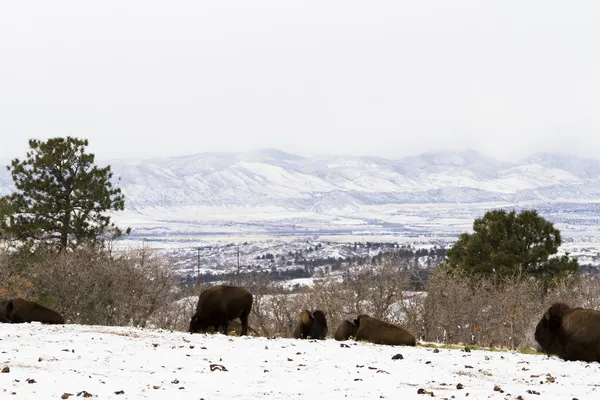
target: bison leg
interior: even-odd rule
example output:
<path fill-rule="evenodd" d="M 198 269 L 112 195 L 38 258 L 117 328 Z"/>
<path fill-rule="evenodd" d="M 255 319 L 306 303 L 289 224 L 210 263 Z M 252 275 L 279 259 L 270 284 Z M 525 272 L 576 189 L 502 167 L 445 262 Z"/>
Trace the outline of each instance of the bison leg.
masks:
<path fill-rule="evenodd" d="M 247 335 L 248 325 L 248 315 L 247 313 L 243 313 L 240 317 L 241 325 L 241 335 L 239 336 L 245 336 Z"/>
<path fill-rule="evenodd" d="M 228 335 L 228 329 L 229 321 L 227 316 L 226 314 L 222 322 L 223 329 L 224 335 Z"/>

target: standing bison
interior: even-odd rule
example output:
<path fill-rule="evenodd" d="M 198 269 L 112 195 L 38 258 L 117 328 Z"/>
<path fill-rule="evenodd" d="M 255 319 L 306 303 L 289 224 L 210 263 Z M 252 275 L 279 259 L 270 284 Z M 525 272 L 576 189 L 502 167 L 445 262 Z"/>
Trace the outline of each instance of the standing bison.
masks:
<path fill-rule="evenodd" d="M 241 287 L 225 285 L 220 285 L 207 289 L 200 294 L 195 313 L 191 319 L 189 329 L 189 333 L 206 332 L 211 325 L 217 333 L 221 326 L 225 335 L 227 335 L 229 321 L 234 319 L 239 318 L 241 322 L 241 336 L 247 335 L 248 327 L 248 319 L 253 303 L 253 295 L 246 289 Z"/>
<path fill-rule="evenodd" d="M 347 340 L 351 337 L 354 337 L 356 332 L 356 327 L 352 322 L 347 320 L 343 320 L 339 325 L 334 335 L 334 339 L 338 341 L 343 341 Z"/>
<path fill-rule="evenodd" d="M 416 341 L 415 336 L 402 326 L 388 323 L 374 318 L 367 315 L 360 315 L 354 320 L 355 330 L 355 340 L 359 341 L 362 340 L 377 344 L 392 345 L 399 345 L 416 346 Z"/>
<path fill-rule="evenodd" d="M 23 299 L 18 297 L 19 298 L 10 299 L 6 305 L 6 318 L 12 323 L 23 323 L 37 321 L 46 324 L 64 324 L 65 322 L 64 317 L 55 311 L 34 302 Z"/>
<path fill-rule="evenodd" d="M 293 331 L 293 337 L 297 339 L 305 339 L 307 338 L 324 340 L 328 332 L 327 323 L 324 311 L 319 310 L 315 310 L 312 312 L 305 310 L 298 314 L 299 321 Z"/>
<path fill-rule="evenodd" d="M 542 351 L 549 355 L 556 355 L 564 360 L 573 361 L 600 362 L 600 311 L 581 308 L 572 308 L 563 302 L 558 302 L 551 305 L 537 324 L 534 336 Z"/>

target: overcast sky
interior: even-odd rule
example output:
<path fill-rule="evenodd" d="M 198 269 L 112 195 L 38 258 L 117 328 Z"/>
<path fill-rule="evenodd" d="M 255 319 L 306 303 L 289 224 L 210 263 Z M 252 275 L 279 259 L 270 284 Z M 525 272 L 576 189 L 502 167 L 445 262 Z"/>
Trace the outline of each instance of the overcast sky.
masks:
<path fill-rule="evenodd" d="M 178 155 L 210 151 L 240 151 L 270 147 L 308 156 L 316 154 L 365 154 L 396 158 L 428 151 L 473 149 L 509 161 L 537 151 L 562 151 L 600 159 L 600 3 L 596 1 L 533 0 L 463 1 L 459 0 L 319 1 L 196 1 L 106 0 L 94 2 L 53 0 L 21 1 L 0 0 L 0 160 L 24 156 L 28 139 L 70 135 L 89 138 L 91 151 L 103 158 L 137 158 Z"/>

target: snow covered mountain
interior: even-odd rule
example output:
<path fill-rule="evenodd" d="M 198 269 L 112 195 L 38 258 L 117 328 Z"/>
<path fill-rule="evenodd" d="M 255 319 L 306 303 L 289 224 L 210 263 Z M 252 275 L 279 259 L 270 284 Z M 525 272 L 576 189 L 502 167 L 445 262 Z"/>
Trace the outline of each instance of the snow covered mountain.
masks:
<path fill-rule="evenodd" d="M 158 207 L 175 208 L 189 206 L 233 207 L 238 206 L 279 206 L 289 210 L 325 212 L 332 210 L 350 210 L 361 205 L 416 203 L 474 203 L 498 201 L 516 203 L 527 201 L 575 201 L 600 199 L 600 160 L 586 159 L 570 155 L 541 153 L 533 155 L 517 163 L 502 162 L 473 151 L 457 152 L 431 152 L 395 160 L 372 157 L 323 156 L 307 158 L 273 149 L 264 149 L 245 153 L 204 153 L 181 157 L 159 158 L 137 161 L 109 160 L 119 184 L 125 194 L 127 210 L 136 210 Z M 0 171 L 0 193 L 7 193 L 13 186 L 8 173 L 3 167 Z"/>

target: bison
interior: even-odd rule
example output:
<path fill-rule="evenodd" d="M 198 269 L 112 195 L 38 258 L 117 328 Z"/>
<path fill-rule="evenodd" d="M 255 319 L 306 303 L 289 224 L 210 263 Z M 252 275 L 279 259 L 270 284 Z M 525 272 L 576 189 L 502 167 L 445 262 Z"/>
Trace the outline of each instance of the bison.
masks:
<path fill-rule="evenodd" d="M 189 333 L 206 332 L 209 327 L 214 327 L 214 331 L 218 333 L 219 327 L 223 327 L 223 334 L 228 335 L 228 329 L 229 321 L 234 319 L 239 318 L 241 322 L 241 336 L 247 335 L 248 327 L 248 319 L 253 303 L 253 296 L 250 291 L 241 287 L 225 285 L 221 285 L 208 288 L 200 294 L 195 313 L 191 319 L 189 329 Z"/>
<path fill-rule="evenodd" d="M 65 322 L 64 317 L 55 311 L 34 302 L 19 297 L 8 300 L 6 307 L 6 318 L 12 323 L 23 323 L 37 321 L 46 324 L 64 324 Z"/>
<path fill-rule="evenodd" d="M 358 316 L 354 321 L 355 330 L 355 340 L 359 341 L 362 340 L 377 344 L 392 345 L 399 345 L 416 346 L 416 340 L 414 335 L 405 328 L 400 325 L 396 325 L 385 322 L 363 314 Z"/>
<path fill-rule="evenodd" d="M 334 335 L 334 339 L 338 341 L 343 341 L 347 340 L 351 337 L 354 337 L 356 332 L 356 328 L 353 322 L 347 320 L 343 320 L 339 325 Z"/>
<path fill-rule="evenodd" d="M 305 339 L 307 338 L 324 340 L 328 332 L 326 317 L 324 312 L 320 310 L 315 310 L 312 312 L 305 310 L 298 314 L 299 321 L 293 331 L 293 337 L 297 339 Z"/>
<path fill-rule="evenodd" d="M 550 306 L 537 324 L 534 337 L 541 350 L 548 355 L 556 355 L 562 359 L 568 361 L 600 362 L 600 311 L 578 307 L 573 308 L 563 302 L 556 302 Z"/>

